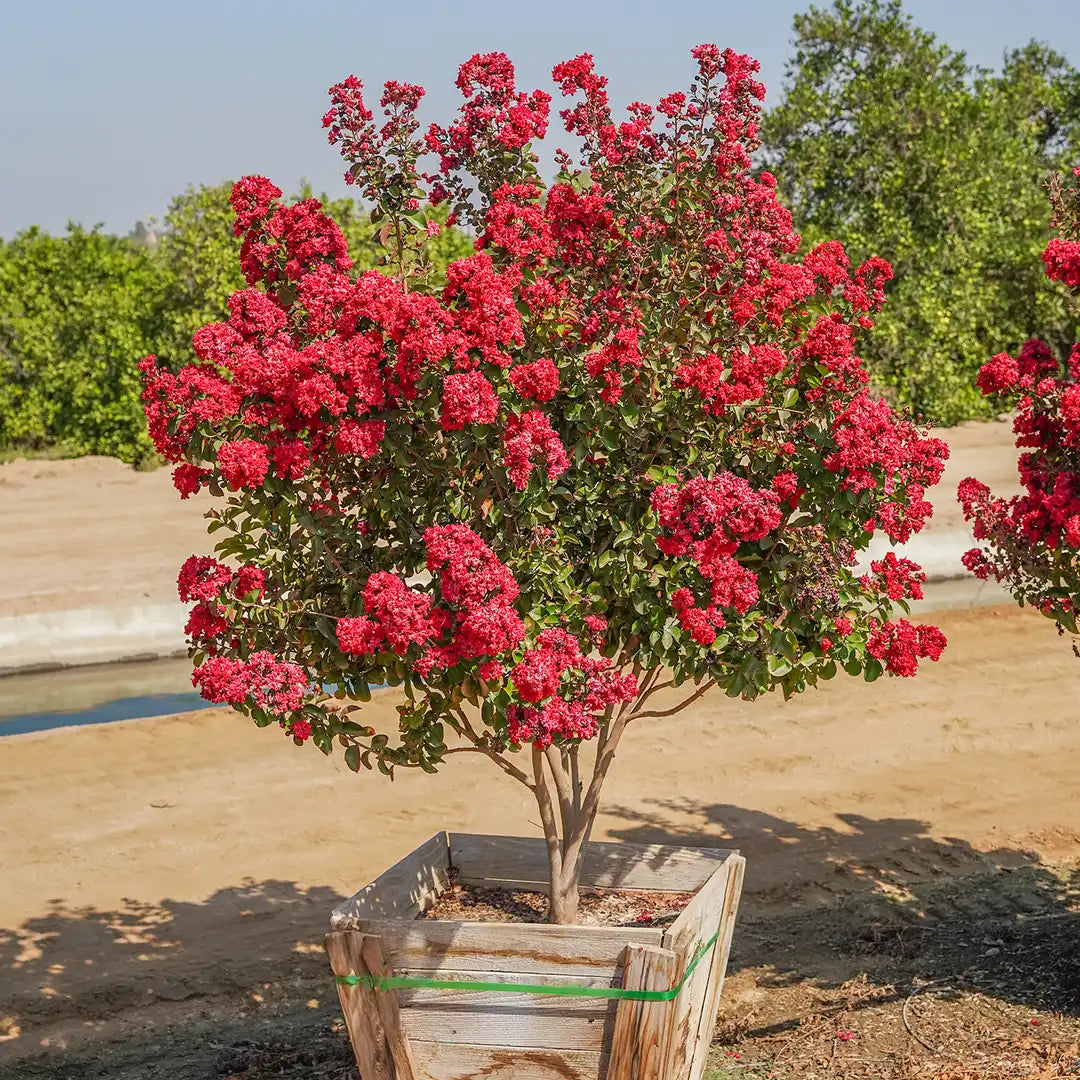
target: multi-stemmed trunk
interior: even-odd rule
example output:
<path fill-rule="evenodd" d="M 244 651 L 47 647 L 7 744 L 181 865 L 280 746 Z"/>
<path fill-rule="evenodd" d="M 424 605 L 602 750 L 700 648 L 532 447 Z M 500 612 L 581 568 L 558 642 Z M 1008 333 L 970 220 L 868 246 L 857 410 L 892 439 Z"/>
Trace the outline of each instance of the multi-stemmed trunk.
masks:
<path fill-rule="evenodd" d="M 600 735 L 590 776 L 584 781 L 580 773 L 581 744 L 562 748 L 552 745 L 544 749 L 532 748 L 532 788 L 539 810 L 547 847 L 550 882 L 549 920 L 560 925 L 577 922 L 582 858 L 596 816 L 600 792 L 626 724 L 625 719 L 617 719 L 604 726 Z"/>
<path fill-rule="evenodd" d="M 479 752 L 485 754 L 507 774 L 530 789 L 537 802 L 548 853 L 550 892 L 549 921 L 559 924 L 571 924 L 577 921 L 582 861 L 597 812 L 601 791 L 622 736 L 630 722 L 648 717 L 670 717 L 697 700 L 715 684 L 711 679 L 697 685 L 687 698 L 667 709 L 645 709 L 645 703 L 655 694 L 676 685 L 675 680 L 660 682 L 661 668 L 655 667 L 644 671 L 636 665 L 619 668 L 632 671 L 638 680 L 639 692 L 635 700 L 610 707 L 601 722 L 596 743 L 531 747 L 531 772 L 527 772 L 476 730 L 459 702 L 453 709 L 457 730 L 471 745 L 452 752 Z M 595 746 L 595 756 L 583 761 L 583 745 Z"/>

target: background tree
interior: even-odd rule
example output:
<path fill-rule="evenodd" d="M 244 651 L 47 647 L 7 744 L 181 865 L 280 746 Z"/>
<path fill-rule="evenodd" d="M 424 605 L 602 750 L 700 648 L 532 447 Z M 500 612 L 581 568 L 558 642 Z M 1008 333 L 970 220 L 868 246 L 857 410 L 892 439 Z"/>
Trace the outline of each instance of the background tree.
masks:
<path fill-rule="evenodd" d="M 56 449 L 69 454 L 106 454 L 136 463 L 151 460 L 153 453 L 139 405 L 139 374 L 131 358 L 160 340 L 163 296 L 168 287 L 149 248 L 102 232 L 71 225 L 64 236 L 56 238 L 33 227 L 0 246 L 0 448 L 29 450 Z"/>
<path fill-rule="evenodd" d="M 1041 187 L 1047 171 L 1072 155 L 1080 132 L 1080 81 L 1062 57 L 1036 42 L 1007 55 L 1001 74 L 983 71 L 912 23 L 897 0 L 838 1 L 830 8 L 813 8 L 795 18 L 795 54 L 788 66 L 785 98 L 763 120 L 765 154 L 809 246 L 831 235 L 841 239 L 856 259 L 879 253 L 895 268 L 887 306 L 864 353 L 874 379 L 896 400 L 945 425 L 992 412 L 994 405 L 979 395 L 973 380 L 992 340 L 1014 348 L 1039 328 L 1060 348 L 1075 338 L 1064 291 L 1037 272 L 1037 256 L 1046 240 Z"/>

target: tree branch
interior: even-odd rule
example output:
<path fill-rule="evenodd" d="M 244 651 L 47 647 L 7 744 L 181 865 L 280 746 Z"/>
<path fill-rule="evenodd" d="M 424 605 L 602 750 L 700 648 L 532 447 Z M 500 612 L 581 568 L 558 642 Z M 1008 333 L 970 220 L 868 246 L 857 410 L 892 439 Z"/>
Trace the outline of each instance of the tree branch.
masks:
<path fill-rule="evenodd" d="M 665 717 L 673 715 L 687 707 L 716 685 L 715 680 L 710 679 L 700 687 L 689 697 L 670 709 L 664 710 L 653 710 L 642 712 L 635 712 L 629 717 L 627 722 L 648 717 Z"/>
<path fill-rule="evenodd" d="M 508 775 L 527 787 L 533 786 L 527 774 L 483 742 L 482 738 L 475 732 L 460 705 L 455 704 L 450 707 L 460 721 L 463 727 L 463 734 L 479 752 L 483 753 Z"/>
<path fill-rule="evenodd" d="M 572 745 L 569 752 L 571 771 L 571 783 L 572 787 L 575 812 L 580 813 L 582 796 L 582 787 L 579 769 L 580 743 Z"/>
<path fill-rule="evenodd" d="M 563 829 L 562 834 L 564 839 L 571 832 L 575 817 L 573 801 L 573 795 L 570 778 L 562 760 L 562 750 L 553 744 L 545 748 L 544 752 L 555 786 L 559 801 Z"/>
<path fill-rule="evenodd" d="M 581 810 L 572 835 L 564 847 L 576 856 L 576 852 L 584 840 L 586 834 L 591 831 L 591 823 L 597 809 L 602 786 L 615 754 L 618 744 L 625 729 L 627 721 L 619 717 L 609 726 L 603 747 L 599 748 L 590 783 L 582 804 Z"/>
<path fill-rule="evenodd" d="M 661 683 L 657 682 L 650 686 L 646 692 L 640 695 L 635 705 L 635 709 L 641 706 L 642 704 L 656 693 L 675 686 L 675 681 L 672 679 Z"/>
<path fill-rule="evenodd" d="M 532 749 L 532 761 L 534 780 L 532 787 L 535 794 L 543 826 L 549 861 L 549 866 L 553 877 L 552 884 L 554 889 L 555 879 L 561 878 L 563 867 L 563 853 L 560 845 L 557 824 L 547 779 L 544 773 L 544 753 L 534 745 Z"/>

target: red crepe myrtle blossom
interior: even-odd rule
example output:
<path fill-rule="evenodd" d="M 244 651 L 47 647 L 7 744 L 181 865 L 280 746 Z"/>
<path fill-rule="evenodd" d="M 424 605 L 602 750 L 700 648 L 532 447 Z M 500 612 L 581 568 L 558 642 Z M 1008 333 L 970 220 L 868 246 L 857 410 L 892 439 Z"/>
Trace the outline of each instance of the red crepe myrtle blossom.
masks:
<path fill-rule="evenodd" d="M 174 467 L 172 474 L 173 483 L 180 495 L 181 499 L 186 499 L 192 495 L 197 493 L 203 488 L 204 484 L 213 474 L 211 470 L 202 469 L 193 465 L 184 464 Z"/>
<path fill-rule="evenodd" d="M 977 384 L 985 395 L 998 398 L 1004 408 L 1016 408 L 1013 425 L 1020 454 L 1018 468 L 1023 494 L 1007 498 L 995 497 L 987 486 L 970 476 L 960 483 L 957 495 L 978 545 L 963 555 L 963 565 L 980 579 L 993 579 L 1005 585 L 1020 604 L 1033 606 L 1072 634 L 1078 634 L 1077 604 L 1080 593 L 1080 342 L 1066 356 L 1058 357 L 1045 342 L 1031 338 L 1015 357 L 1003 353 L 993 356 L 980 371 Z M 1058 178 L 1051 184 L 1052 225 L 1059 233 L 1042 254 L 1048 277 L 1080 292 L 1080 167 L 1076 167 L 1069 178 Z"/>
<path fill-rule="evenodd" d="M 866 585 L 885 592 L 891 600 L 897 601 L 910 598 L 918 600 L 923 598 L 922 586 L 926 581 L 926 576 L 918 565 L 905 558 L 899 558 L 890 551 L 883 559 L 871 563 L 872 576 L 867 574 L 862 580 Z"/>
<path fill-rule="evenodd" d="M 148 358 L 141 363 L 148 428 L 183 497 L 207 489 L 224 502 L 211 516 L 221 559 L 189 559 L 178 586 L 195 611 L 188 628 L 201 692 L 326 753 L 341 745 L 352 770 L 437 769 L 453 753 L 479 753 L 533 792 L 552 848 L 552 917 L 573 919 L 581 852 L 615 748 L 628 726 L 676 713 L 714 686 L 746 700 L 777 689 L 790 696 L 839 673 L 908 675 L 945 645 L 938 631 L 893 618 L 923 582 L 913 563 L 887 555 L 861 580 L 851 568 L 876 531 L 905 541 L 931 513 L 924 493 L 940 476 L 947 448 L 869 393 L 859 348 L 892 271 L 878 258 L 854 267 L 835 240 L 804 252 L 770 174 L 753 170 L 762 89 L 752 58 L 702 44 L 691 88 L 615 112 L 605 79 L 585 52 L 553 68 L 562 125 L 581 146 L 577 157 L 558 151 L 559 175 L 546 184 L 531 146 L 549 127 L 550 92 L 518 87 L 512 62 L 500 52 L 474 56 L 460 68 L 458 116 L 421 132 L 416 114 L 423 88 L 391 81 L 381 90 L 379 116 L 356 76 L 334 85 L 324 126 L 366 199 L 384 256 L 380 270 L 354 271 L 341 232 L 314 199 L 289 204 L 267 178 L 244 177 L 232 193 L 246 287 L 230 300 L 225 318 L 194 335 L 196 362 L 174 373 Z M 475 250 L 435 279 L 424 205 L 440 203 L 476 237 Z M 396 724 L 378 732 L 353 718 L 375 684 L 403 688 Z M 1000 377 L 1011 385 L 1045 376 L 1047 358 L 1035 348 Z M 598 740 L 591 773 L 580 775 L 582 742 Z M 1062 415 L 1080 415 L 1080 401 L 1067 398 Z M 667 686 L 679 697 L 657 704 L 653 696 Z"/>
<path fill-rule="evenodd" d="M 945 637 L 938 628 L 926 625 L 915 626 L 904 618 L 894 622 L 886 622 L 879 627 L 871 627 L 872 632 L 867 645 L 867 653 L 883 663 L 887 671 L 896 675 L 909 677 L 916 674 L 919 659 L 928 658 L 936 662 L 947 644 Z"/>

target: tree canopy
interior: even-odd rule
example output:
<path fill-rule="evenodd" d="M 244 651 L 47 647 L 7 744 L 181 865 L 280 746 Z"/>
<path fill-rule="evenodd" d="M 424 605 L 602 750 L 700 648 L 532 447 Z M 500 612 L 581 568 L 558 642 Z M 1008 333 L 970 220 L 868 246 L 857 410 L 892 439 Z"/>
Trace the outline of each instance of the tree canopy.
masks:
<path fill-rule="evenodd" d="M 888 395 L 945 424 L 990 413 L 994 406 L 979 394 L 974 379 L 991 341 L 1015 347 L 1037 330 L 1062 349 L 1075 338 L 1064 290 L 1038 273 L 1038 255 L 1047 240 L 1043 187 L 1047 175 L 1073 160 L 1080 137 L 1080 75 L 1059 55 L 1035 41 L 1006 55 L 999 74 L 980 68 L 914 24 L 897 0 L 839 0 L 828 8 L 813 8 L 795 18 L 795 47 L 783 100 L 763 120 L 765 155 L 809 247 L 830 235 L 842 239 L 854 259 L 883 256 L 895 267 L 888 304 L 866 349 L 871 374 Z"/>

